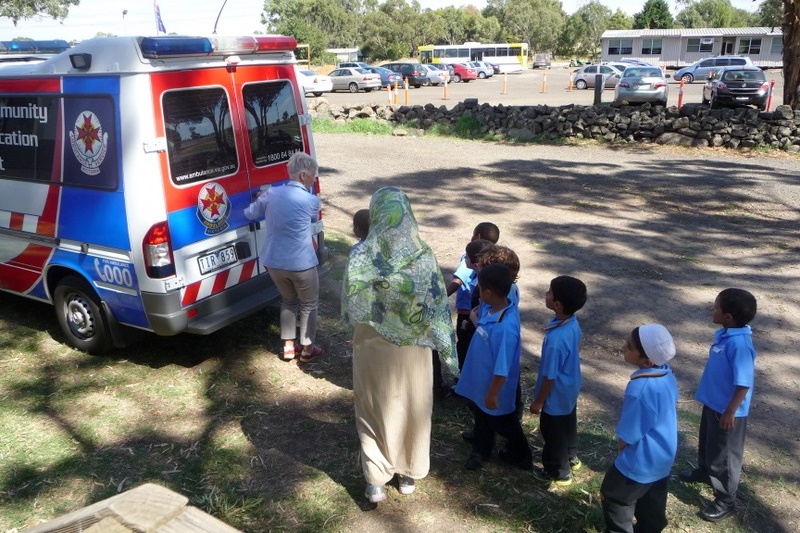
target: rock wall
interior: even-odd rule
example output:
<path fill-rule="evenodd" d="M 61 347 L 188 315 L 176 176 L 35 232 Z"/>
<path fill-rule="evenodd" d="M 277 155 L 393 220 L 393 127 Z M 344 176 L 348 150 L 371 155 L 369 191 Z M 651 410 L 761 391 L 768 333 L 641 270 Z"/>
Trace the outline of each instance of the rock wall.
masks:
<path fill-rule="evenodd" d="M 357 118 L 371 118 L 387 120 L 397 124 L 425 130 L 436 124 L 452 126 L 463 116 L 472 116 L 477 121 L 479 133 L 523 141 L 537 139 L 553 139 L 567 137 L 627 143 L 640 142 L 699 147 L 718 146 L 733 148 L 768 147 L 789 151 L 800 151 L 800 111 L 793 111 L 789 106 L 781 105 L 771 112 L 761 112 L 754 108 L 714 109 L 698 104 L 686 104 L 682 108 L 645 105 L 636 106 L 587 106 L 571 105 L 555 107 L 543 105 L 527 106 L 512 106 L 481 104 L 475 99 L 468 99 L 448 109 L 443 105 L 438 107 L 432 104 L 411 106 L 369 105 L 346 107 L 330 107 L 325 99 L 313 99 L 308 101 L 313 115 L 330 117 L 334 120 L 347 121 Z"/>

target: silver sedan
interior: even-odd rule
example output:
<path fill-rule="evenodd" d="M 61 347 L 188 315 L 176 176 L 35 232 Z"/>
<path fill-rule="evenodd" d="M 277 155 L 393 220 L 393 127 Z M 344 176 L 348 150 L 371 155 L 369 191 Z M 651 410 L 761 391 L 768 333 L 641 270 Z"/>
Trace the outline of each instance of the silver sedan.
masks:
<path fill-rule="evenodd" d="M 333 91 L 342 90 L 346 90 L 354 94 L 360 90 L 368 92 L 381 87 L 381 79 L 379 74 L 374 73 L 362 68 L 346 68 L 337 68 L 328 75 L 333 83 Z"/>
<path fill-rule="evenodd" d="M 630 66 L 624 71 L 615 88 L 615 94 L 614 103 L 619 104 L 641 102 L 652 102 L 666 106 L 669 92 L 669 88 L 667 80 L 668 75 L 664 75 L 660 68 L 654 67 Z"/>

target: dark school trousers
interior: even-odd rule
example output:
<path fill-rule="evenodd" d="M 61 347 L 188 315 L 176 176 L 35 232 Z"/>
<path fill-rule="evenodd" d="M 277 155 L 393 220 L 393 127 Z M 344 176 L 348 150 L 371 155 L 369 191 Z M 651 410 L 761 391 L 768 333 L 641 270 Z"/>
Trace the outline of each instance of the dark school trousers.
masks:
<path fill-rule="evenodd" d="M 571 475 L 569 460 L 577 456 L 577 416 L 575 408 L 569 415 L 551 415 L 542 411 L 540 418 L 540 430 L 544 443 L 542 451 L 542 465 L 547 474 L 556 479 L 568 479 Z"/>
<path fill-rule="evenodd" d="M 508 457 L 511 461 L 528 464 L 532 464 L 532 453 L 527 439 L 522 428 L 520 420 L 515 411 L 504 415 L 497 416 L 486 413 L 470 401 L 472 410 L 475 419 L 474 436 L 472 444 L 473 452 L 478 454 L 485 459 L 490 457 L 495 444 L 497 434 L 507 439 L 506 448 Z"/>
<path fill-rule="evenodd" d="M 464 314 L 459 312 L 456 319 L 456 347 L 459 371 L 463 368 L 469 346 L 472 338 L 475 332 L 475 328 L 472 324 L 468 313 Z"/>
<path fill-rule="evenodd" d="M 606 533 L 657 533 L 662 531 L 667 525 L 666 513 L 668 476 L 652 483 L 639 483 L 624 476 L 613 464 L 604 477 L 601 487 L 602 505 L 606 526 Z M 637 525 L 632 524 L 635 516 Z"/>
<path fill-rule="evenodd" d="M 734 506 L 743 463 L 743 457 L 747 423 L 747 417 L 739 417 L 735 418 L 734 428 L 730 430 L 723 430 L 719 428 L 719 419 L 721 415 L 707 406 L 703 406 L 700 425 L 698 452 L 698 466 L 708 474 L 716 499 L 729 506 Z"/>

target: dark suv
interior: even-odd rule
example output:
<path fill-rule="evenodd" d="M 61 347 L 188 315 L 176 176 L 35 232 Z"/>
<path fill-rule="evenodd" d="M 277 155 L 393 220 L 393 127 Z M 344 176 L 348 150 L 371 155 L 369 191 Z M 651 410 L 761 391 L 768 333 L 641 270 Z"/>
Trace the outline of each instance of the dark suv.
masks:
<path fill-rule="evenodd" d="M 719 68 L 709 80 L 704 84 L 702 100 L 704 104 L 710 104 L 710 108 L 727 107 L 733 107 L 741 105 L 753 105 L 764 111 L 767 107 L 770 85 L 764 73 L 760 68 L 753 66 L 729 66 Z"/>
<path fill-rule="evenodd" d="M 420 63 L 400 62 L 383 64 L 381 66 L 402 75 L 404 79 L 407 79 L 409 84 L 417 88 L 427 84 L 429 81 L 427 70 Z"/>

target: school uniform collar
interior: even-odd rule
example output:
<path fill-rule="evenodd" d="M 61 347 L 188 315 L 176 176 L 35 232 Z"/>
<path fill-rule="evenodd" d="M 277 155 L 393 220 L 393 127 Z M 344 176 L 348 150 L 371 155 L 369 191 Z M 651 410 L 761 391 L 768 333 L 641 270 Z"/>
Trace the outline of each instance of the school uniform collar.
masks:
<path fill-rule="evenodd" d="M 500 322 L 508 309 L 513 307 L 513 303 L 507 298 L 507 305 L 503 308 L 497 312 L 493 313 L 488 312 L 481 322 Z"/>
<path fill-rule="evenodd" d="M 545 327 L 546 332 L 560 327 L 570 322 L 571 321 L 575 320 L 576 316 L 574 314 L 562 320 L 552 319 Z"/>
<path fill-rule="evenodd" d="M 739 328 L 727 328 L 727 331 L 725 328 L 721 328 L 716 332 L 718 337 L 730 337 L 744 335 L 752 335 L 751 328 L 748 324 L 744 326 Z"/>
<path fill-rule="evenodd" d="M 630 379 L 632 380 L 642 378 L 662 377 L 667 375 L 671 373 L 671 369 L 667 363 L 659 367 L 640 368 L 631 374 Z"/>

